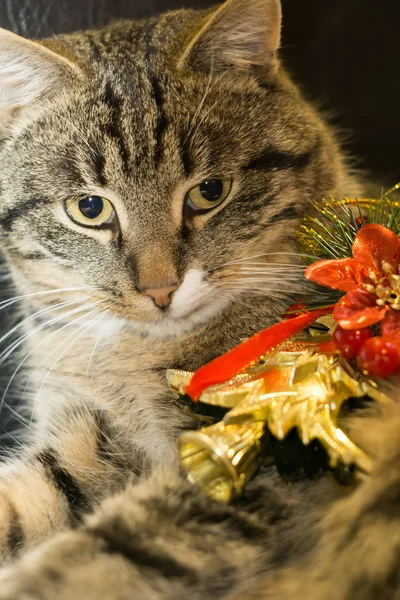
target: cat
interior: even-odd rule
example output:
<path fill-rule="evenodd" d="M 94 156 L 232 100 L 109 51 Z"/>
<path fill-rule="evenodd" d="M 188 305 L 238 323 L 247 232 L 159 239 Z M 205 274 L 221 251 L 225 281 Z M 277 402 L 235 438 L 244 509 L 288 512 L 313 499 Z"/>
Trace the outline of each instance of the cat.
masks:
<path fill-rule="evenodd" d="M 87 31 L 39 41 L 26 40 L 2 29 L 0 33 L 0 226 L 2 247 L 24 311 L 20 338 L 8 351 L 25 341 L 27 348 L 19 368 L 28 369 L 27 397 L 32 397 L 33 424 L 23 450 L 0 470 L 0 551 L 3 563 L 13 562 L 0 572 L 0 599 L 85 599 L 245 597 L 254 582 L 262 597 L 297 597 L 286 584 L 279 588 L 279 573 L 303 573 L 287 565 L 301 553 L 306 557 L 317 543 L 320 517 L 348 493 L 328 479 L 289 486 L 268 466 L 234 505 L 217 504 L 179 475 L 176 440 L 180 432 L 194 423 L 175 406 L 164 375 L 167 368 L 195 369 L 278 319 L 302 287 L 294 234 L 297 224 L 310 208 L 310 199 L 335 193 L 355 196 L 363 191 L 329 126 L 303 97 L 278 60 L 282 13 L 279 0 L 229 0 L 207 11 L 178 10 L 141 22 L 119 21 L 100 31 Z M 274 580 L 274 595 L 269 596 L 268 579 Z"/>

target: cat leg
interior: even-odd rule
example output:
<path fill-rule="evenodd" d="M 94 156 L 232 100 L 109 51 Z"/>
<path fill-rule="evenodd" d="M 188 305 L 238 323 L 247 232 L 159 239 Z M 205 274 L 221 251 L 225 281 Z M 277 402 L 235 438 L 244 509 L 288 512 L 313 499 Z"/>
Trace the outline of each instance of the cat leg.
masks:
<path fill-rule="evenodd" d="M 264 576 L 252 581 L 248 579 L 240 594 L 235 595 L 233 600 L 294 600 L 306 598 L 312 600 L 400 600 L 400 450 L 400 402 L 396 401 L 380 409 L 374 418 L 372 411 L 369 416 L 360 415 L 347 420 L 347 425 L 354 440 L 376 461 L 373 474 L 350 493 L 326 510 L 317 531 L 319 540 L 311 552 L 307 551 L 308 536 L 300 547 L 304 549 L 290 564 L 288 568 L 265 571 Z"/>
<path fill-rule="evenodd" d="M 161 483 L 154 477 L 135 486 L 129 486 L 124 492 L 106 500 L 79 530 L 71 530 L 57 535 L 0 572 L 0 600 L 99 600 L 187 600 L 210 600 L 215 598 L 235 600 L 323 600 L 374 600 L 382 598 L 396 600 L 400 599 L 398 502 L 400 493 L 400 437 L 396 436 L 389 456 L 378 464 L 374 474 L 349 495 L 343 492 L 321 511 L 313 510 L 331 493 L 325 478 L 305 488 L 301 484 L 296 497 L 296 485 L 290 492 L 286 485 L 280 494 L 280 483 L 269 476 L 264 491 L 256 487 L 257 481 L 252 483 L 240 503 L 230 506 L 214 503 L 199 490 L 173 474 L 165 473 Z M 311 503 L 314 496 L 318 496 L 316 504 Z"/>
<path fill-rule="evenodd" d="M 0 468 L 0 557 L 3 562 L 40 542 L 54 533 L 75 525 L 80 522 L 81 517 L 105 497 L 123 488 L 129 478 L 136 480 L 144 464 L 137 455 L 133 464 L 132 453 L 127 457 L 115 441 L 118 437 L 112 429 L 112 423 L 103 412 L 87 410 L 83 407 L 76 407 L 57 416 L 41 435 L 43 442 L 27 450 L 17 459 L 11 460 Z"/>
<path fill-rule="evenodd" d="M 314 526 L 307 522 L 307 511 L 301 510 L 301 519 L 294 517 L 302 505 L 281 502 L 275 491 L 274 481 L 264 494 L 257 492 L 258 506 L 251 503 L 229 506 L 214 503 L 195 487 L 171 475 L 168 483 L 156 488 L 151 480 L 129 488 L 124 493 L 108 499 L 94 515 L 88 517 L 83 527 L 57 535 L 0 572 L 0 600 L 114 600 L 213 600 L 298 600 L 303 597 L 312 600 L 374 600 L 382 598 L 396 600 L 400 599 L 400 583 L 398 564 L 400 536 L 397 520 L 400 477 L 397 464 L 390 478 L 388 473 L 373 477 L 353 495 L 336 502 L 323 524 L 323 534 L 313 550 L 309 546 L 315 534 Z M 290 548 L 287 537 L 305 521 L 305 530 L 302 535 L 303 543 L 291 541 L 297 552 L 288 557 L 288 568 L 279 568 Z"/>
<path fill-rule="evenodd" d="M 251 485 L 244 503 L 228 506 L 213 501 L 200 490 L 171 472 L 155 476 L 134 486 L 130 486 L 121 494 L 106 500 L 95 514 L 87 518 L 84 526 L 79 529 L 61 533 L 0 572 L 0 600 L 74 600 L 81 598 L 87 600 L 188 600 L 205 600 L 213 598 L 228 598 L 231 591 L 241 582 L 258 572 L 265 561 L 272 560 L 274 529 L 280 522 L 283 528 L 291 507 L 277 491 L 272 481 L 263 489 Z"/>

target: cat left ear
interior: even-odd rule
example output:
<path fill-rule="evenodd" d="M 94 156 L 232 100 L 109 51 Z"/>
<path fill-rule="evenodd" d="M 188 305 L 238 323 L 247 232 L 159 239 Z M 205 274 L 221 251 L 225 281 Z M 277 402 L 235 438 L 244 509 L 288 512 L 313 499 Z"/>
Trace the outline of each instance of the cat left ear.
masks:
<path fill-rule="evenodd" d="M 219 9 L 211 13 L 185 49 L 179 63 L 180 67 L 188 66 L 196 70 L 219 72 L 230 69 L 241 70 L 250 70 L 255 67 L 267 67 L 274 71 L 277 67 L 276 53 L 280 44 L 281 22 L 281 0 L 227 0 Z"/>
<path fill-rule="evenodd" d="M 7 30 L 0 29 L 0 130 L 14 119 L 23 109 L 60 90 L 65 83 L 72 76 L 80 72 L 79 68 L 68 59 L 41 44 L 21 37 Z"/>

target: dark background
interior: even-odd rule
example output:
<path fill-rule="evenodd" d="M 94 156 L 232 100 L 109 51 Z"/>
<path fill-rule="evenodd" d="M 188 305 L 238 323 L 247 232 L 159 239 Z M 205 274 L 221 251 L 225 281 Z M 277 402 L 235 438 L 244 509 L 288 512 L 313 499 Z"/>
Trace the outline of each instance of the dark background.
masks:
<path fill-rule="evenodd" d="M 400 0 L 282 0 L 284 12 L 283 44 L 282 53 L 286 65 L 307 95 L 329 114 L 346 139 L 349 152 L 358 159 L 358 166 L 368 171 L 378 185 L 390 186 L 400 180 L 400 159 L 398 150 L 400 142 L 400 78 L 399 74 L 400 52 Z M 164 10 L 181 7 L 207 7 L 215 3 L 208 0 L 0 0 L 0 26 L 29 37 L 43 37 L 74 30 L 101 26 L 116 18 L 143 18 Z M 23 395 L 24 381 L 19 380 L 20 387 L 14 385 L 0 411 L 0 447 L 13 444 L 13 429 L 20 426 L 7 405 L 16 406 Z M 0 335 L 9 330 L 15 317 L 12 311 L 0 310 Z M 2 392 L 15 366 L 10 360 L 0 370 L 0 402 Z M 0 283 L 0 300 L 13 294 L 10 286 Z M 0 279 L 3 270 L 0 262 Z"/>

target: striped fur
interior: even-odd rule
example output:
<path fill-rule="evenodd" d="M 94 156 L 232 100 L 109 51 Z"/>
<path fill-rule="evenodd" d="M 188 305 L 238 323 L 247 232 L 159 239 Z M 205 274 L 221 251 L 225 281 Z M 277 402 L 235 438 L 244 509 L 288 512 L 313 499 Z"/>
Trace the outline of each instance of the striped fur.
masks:
<path fill-rule="evenodd" d="M 77 33 L 39 42 L 27 42 L 0 32 L 0 48 L 8 48 L 0 68 L 1 108 L 7 116 L 0 122 L 0 227 L 3 250 L 16 285 L 26 297 L 18 299 L 24 320 L 17 332 L 25 346 L 18 369 L 26 370 L 25 395 L 32 400 L 33 422 L 23 450 L 0 470 L 0 553 L 4 562 L 25 555 L 2 573 L 0 598 L 110 598 L 188 598 L 229 597 L 273 567 L 285 568 L 307 536 L 309 549 L 319 541 L 320 505 L 326 508 L 344 493 L 324 479 L 314 486 L 302 484 L 289 490 L 270 468 L 252 485 L 244 499 L 232 508 L 215 504 L 178 477 L 176 439 L 181 430 L 194 425 L 174 404 L 164 376 L 166 367 L 194 369 L 277 319 L 299 289 L 300 271 L 292 233 L 313 197 L 336 192 L 355 194 L 359 189 L 331 132 L 286 75 L 276 55 L 280 32 L 280 9 L 278 0 L 228 0 L 222 8 L 204 12 L 176 11 L 144 22 L 118 22 L 103 30 Z M 119 223 L 103 230 L 77 225 L 67 216 L 63 202 L 70 196 L 101 195 L 113 203 Z M 182 209 L 187 190 L 209 177 L 232 177 L 231 196 L 214 211 L 196 216 Z M 179 283 L 168 312 L 159 310 L 142 290 L 168 286 Z M 14 89 L 5 63 L 14 55 Z M 1 357 L 19 349 L 18 340 Z M 27 82 L 30 95 L 22 93 Z"/>

